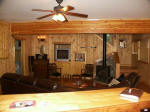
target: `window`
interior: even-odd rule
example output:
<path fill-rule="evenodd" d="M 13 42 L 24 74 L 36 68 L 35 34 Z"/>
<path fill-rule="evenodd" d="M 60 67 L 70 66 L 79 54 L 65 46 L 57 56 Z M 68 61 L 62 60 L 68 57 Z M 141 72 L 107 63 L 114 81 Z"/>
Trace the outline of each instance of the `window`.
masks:
<path fill-rule="evenodd" d="M 70 55 L 70 46 L 72 45 L 68 44 L 55 44 L 55 51 L 54 49 L 55 55 L 55 60 L 58 61 L 70 61 L 71 60 Z"/>

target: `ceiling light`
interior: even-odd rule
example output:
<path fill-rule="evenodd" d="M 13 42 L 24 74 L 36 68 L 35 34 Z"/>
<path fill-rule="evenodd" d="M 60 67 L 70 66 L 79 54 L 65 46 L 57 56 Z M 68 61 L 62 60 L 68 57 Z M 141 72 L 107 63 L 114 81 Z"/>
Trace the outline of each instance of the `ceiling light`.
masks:
<path fill-rule="evenodd" d="M 59 13 L 57 16 L 58 16 L 58 20 L 62 21 L 62 22 L 66 20 L 64 16 L 63 15 Z"/>
<path fill-rule="evenodd" d="M 58 16 L 56 14 L 51 18 L 56 21 L 58 20 Z"/>
<path fill-rule="evenodd" d="M 41 35 L 37 36 L 37 37 L 39 41 L 44 41 L 46 38 L 46 36 L 44 35 Z"/>
<path fill-rule="evenodd" d="M 68 7 L 64 7 L 63 10 L 63 11 L 67 11 L 68 9 Z"/>
<path fill-rule="evenodd" d="M 68 21 L 66 17 L 66 15 L 78 17 L 85 18 L 87 18 L 89 16 L 86 14 L 77 13 L 73 12 L 69 12 L 75 9 L 73 6 L 69 6 L 69 5 L 65 7 L 61 6 L 61 3 L 64 1 L 62 0 L 57 0 L 55 1 L 59 4 L 58 5 L 54 7 L 54 10 L 50 10 L 36 9 L 32 9 L 32 11 L 39 11 L 43 12 L 47 12 L 51 13 L 46 15 L 36 18 L 40 20 L 41 19 L 48 17 L 53 16 L 52 19 L 56 21 L 67 22 Z"/>
<path fill-rule="evenodd" d="M 63 15 L 59 13 L 60 14 L 55 14 L 52 18 L 53 20 L 58 21 L 58 20 L 62 22 L 66 20 L 64 16 Z"/>

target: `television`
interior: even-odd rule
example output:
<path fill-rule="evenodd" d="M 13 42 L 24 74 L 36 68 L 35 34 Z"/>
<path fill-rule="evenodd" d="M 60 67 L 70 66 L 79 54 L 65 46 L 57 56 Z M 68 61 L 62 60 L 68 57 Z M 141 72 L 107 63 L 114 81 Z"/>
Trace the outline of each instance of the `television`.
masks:
<path fill-rule="evenodd" d="M 63 50 L 57 49 L 55 53 L 55 60 L 62 61 L 70 61 L 70 50 L 69 49 L 65 50 Z"/>

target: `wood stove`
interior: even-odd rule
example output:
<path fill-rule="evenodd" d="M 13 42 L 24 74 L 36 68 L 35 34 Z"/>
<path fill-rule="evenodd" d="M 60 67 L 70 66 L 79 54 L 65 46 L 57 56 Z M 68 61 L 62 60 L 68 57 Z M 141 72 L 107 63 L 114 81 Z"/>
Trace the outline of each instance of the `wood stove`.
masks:
<path fill-rule="evenodd" d="M 102 65 L 97 65 L 96 68 L 96 78 L 97 80 L 102 82 L 105 83 L 109 83 L 111 79 L 110 72 L 110 66 L 107 66 L 106 63 L 106 59 L 107 45 L 107 34 L 103 34 L 103 61 Z"/>

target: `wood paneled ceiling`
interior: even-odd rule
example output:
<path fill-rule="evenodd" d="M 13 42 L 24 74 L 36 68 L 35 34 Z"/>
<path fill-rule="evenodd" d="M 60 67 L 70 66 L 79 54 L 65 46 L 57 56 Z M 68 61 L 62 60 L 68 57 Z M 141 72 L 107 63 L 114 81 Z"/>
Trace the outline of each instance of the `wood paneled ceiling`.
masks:
<path fill-rule="evenodd" d="M 140 19 L 150 18 L 150 0 L 63 0 L 65 1 L 61 4 L 64 6 L 71 5 L 75 7 L 75 10 L 72 12 L 77 12 L 84 13 L 89 15 L 89 18 L 87 19 Z M 54 0 L 0 0 L 0 20 L 2 20 L 12 22 L 32 21 L 34 21 L 37 19 L 34 19 L 43 15 L 47 14 L 48 13 L 37 12 L 33 12 L 30 10 L 34 8 L 47 9 L 53 9 L 53 7 L 57 5 L 56 1 Z M 66 17 L 70 20 L 81 20 L 80 18 L 72 17 Z M 45 21 L 50 20 L 52 19 L 50 18 L 46 18 Z"/>

